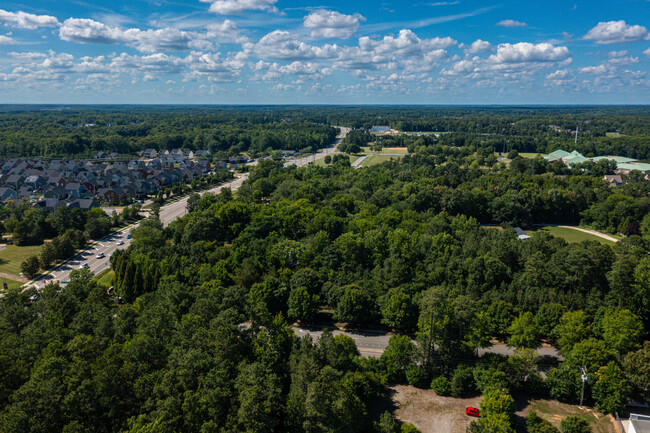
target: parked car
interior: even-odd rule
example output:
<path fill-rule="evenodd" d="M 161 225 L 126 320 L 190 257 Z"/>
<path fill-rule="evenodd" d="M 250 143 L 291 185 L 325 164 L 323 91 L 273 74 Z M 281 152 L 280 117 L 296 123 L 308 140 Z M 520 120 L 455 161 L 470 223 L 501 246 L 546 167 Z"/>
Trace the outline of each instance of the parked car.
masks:
<path fill-rule="evenodd" d="M 129 233 L 130 234 L 127 234 L 126 238 L 129 239 L 133 238 L 131 237 L 133 236 Z"/>
<path fill-rule="evenodd" d="M 124 244 L 124 241 L 123 240 L 119 240 L 117 243 L 118 247 L 119 246 Z"/>
<path fill-rule="evenodd" d="M 79 268 L 81 270 L 87 268 L 88 268 L 88 264 L 86 263 L 84 263 L 80 265 Z"/>
<path fill-rule="evenodd" d="M 104 258 L 105 256 L 103 252 L 99 252 L 101 253 L 97 254 L 96 258 L 99 259 Z"/>
<path fill-rule="evenodd" d="M 466 415 L 474 417 L 480 417 L 480 412 L 478 408 L 472 407 L 467 407 L 465 411 Z"/>

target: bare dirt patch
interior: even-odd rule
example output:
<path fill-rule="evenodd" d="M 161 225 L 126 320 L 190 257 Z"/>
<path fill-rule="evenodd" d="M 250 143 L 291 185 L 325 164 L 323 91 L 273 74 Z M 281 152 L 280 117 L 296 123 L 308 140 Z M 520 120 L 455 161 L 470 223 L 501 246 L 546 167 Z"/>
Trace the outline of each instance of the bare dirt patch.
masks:
<path fill-rule="evenodd" d="M 463 399 L 439 396 L 432 390 L 425 390 L 403 385 L 397 385 L 390 388 L 394 391 L 393 400 L 397 407 L 395 417 L 404 423 L 411 423 L 423 433 L 465 433 L 467 427 L 474 418 L 465 415 L 465 407 L 470 406 L 479 407 L 481 396 Z"/>
<path fill-rule="evenodd" d="M 617 433 L 611 417 L 605 415 L 591 408 L 575 405 L 567 404 L 552 400 L 538 399 L 533 399 L 527 402 L 526 406 L 517 412 L 518 420 L 523 420 L 531 410 L 535 410 L 538 415 L 546 419 L 559 428 L 562 420 L 569 415 L 576 415 L 581 416 L 588 420 L 592 428 L 593 433 Z"/>
<path fill-rule="evenodd" d="M 463 399 L 439 396 L 432 390 L 425 390 L 403 385 L 389 386 L 390 399 L 393 407 L 395 417 L 402 422 L 412 424 L 424 433 L 465 433 L 468 425 L 476 419 L 465 415 L 466 406 L 480 407 L 481 396 Z M 525 418 L 531 410 L 535 410 L 540 416 L 548 420 L 554 425 L 559 428 L 562 419 L 570 415 L 579 415 L 588 420 L 594 433 L 617 433 L 611 418 L 593 409 L 546 399 L 532 399 L 524 395 L 514 395 L 517 409 L 516 430 L 520 432 L 525 432 Z M 384 404 L 383 410 L 390 410 L 389 405 Z"/>

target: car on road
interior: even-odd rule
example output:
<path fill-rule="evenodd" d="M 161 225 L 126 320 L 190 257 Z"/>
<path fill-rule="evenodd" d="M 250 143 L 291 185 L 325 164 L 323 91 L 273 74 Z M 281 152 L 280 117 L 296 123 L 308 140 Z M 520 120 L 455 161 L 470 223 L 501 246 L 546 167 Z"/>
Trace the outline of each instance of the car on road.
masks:
<path fill-rule="evenodd" d="M 467 407 L 465 411 L 466 415 L 474 417 L 480 417 L 480 412 L 478 408 L 472 407 Z"/>
<path fill-rule="evenodd" d="M 117 243 L 118 247 L 119 246 L 124 244 L 124 241 L 123 240 L 119 240 Z"/>
<path fill-rule="evenodd" d="M 86 263 L 84 263 L 80 265 L 79 268 L 81 270 L 86 269 L 84 268 L 88 268 L 88 264 Z"/>
<path fill-rule="evenodd" d="M 96 255 L 97 260 L 98 259 L 101 259 L 105 257 L 104 253 L 102 252 L 100 252 L 100 253 Z"/>

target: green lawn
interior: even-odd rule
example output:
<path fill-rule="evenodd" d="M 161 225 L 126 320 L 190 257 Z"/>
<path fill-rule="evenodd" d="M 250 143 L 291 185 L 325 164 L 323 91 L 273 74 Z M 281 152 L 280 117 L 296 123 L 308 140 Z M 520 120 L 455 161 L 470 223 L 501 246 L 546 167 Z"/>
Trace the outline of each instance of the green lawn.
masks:
<path fill-rule="evenodd" d="M 542 230 L 547 232 L 554 236 L 564 239 L 570 243 L 576 243 L 581 242 L 587 240 L 593 240 L 599 242 L 603 244 L 612 245 L 615 243 L 613 242 L 599 237 L 594 235 L 577 230 L 572 229 L 568 228 L 547 226 L 542 227 L 536 227 L 535 231 L 536 230 Z"/>
<path fill-rule="evenodd" d="M 3 272 L 16 275 L 20 275 L 20 264 L 27 258 L 38 253 L 40 246 L 23 246 L 7 245 L 6 248 L 0 251 L 0 272 Z"/>
<path fill-rule="evenodd" d="M 12 289 L 19 288 L 23 283 L 16 281 L 0 277 L 0 291 L 1 293 L 4 289 L 4 283 L 7 283 L 8 289 Z"/>
<path fill-rule="evenodd" d="M 371 147 L 362 147 L 363 152 L 369 154 L 369 155 L 374 154 L 398 154 L 403 155 L 408 154 L 408 150 L 407 149 L 397 148 L 384 148 L 379 152 L 375 152 L 371 150 Z"/>
<path fill-rule="evenodd" d="M 108 289 L 108 288 L 112 286 L 112 282 L 115 272 L 112 270 L 108 270 L 108 269 L 99 273 L 95 278 L 97 281 L 99 286 L 102 286 Z"/>
<path fill-rule="evenodd" d="M 394 158 L 400 158 L 395 156 L 377 155 L 370 155 L 363 161 L 359 164 L 363 167 L 371 166 L 373 165 L 380 164 Z"/>
<path fill-rule="evenodd" d="M 319 166 L 323 166 L 323 167 L 327 166 L 324 161 L 325 157 L 322 157 L 314 161 L 314 164 Z M 363 155 L 358 155 L 354 154 L 356 155 L 349 155 L 350 163 L 352 163 L 361 157 Z"/>
<path fill-rule="evenodd" d="M 528 159 L 535 159 L 538 155 L 543 157 L 546 154 L 536 153 L 527 153 L 523 152 L 518 154 L 523 158 Z"/>

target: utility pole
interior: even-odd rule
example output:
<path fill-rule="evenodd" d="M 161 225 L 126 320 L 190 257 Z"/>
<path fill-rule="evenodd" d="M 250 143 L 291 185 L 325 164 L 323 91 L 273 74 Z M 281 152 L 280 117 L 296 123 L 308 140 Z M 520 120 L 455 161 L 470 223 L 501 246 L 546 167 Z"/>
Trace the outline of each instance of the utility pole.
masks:
<path fill-rule="evenodd" d="M 582 375 L 581 374 L 582 386 L 580 404 L 579 406 L 582 407 L 583 405 L 584 392 L 585 384 L 588 379 L 586 367 L 582 365 L 581 369 Z"/>

